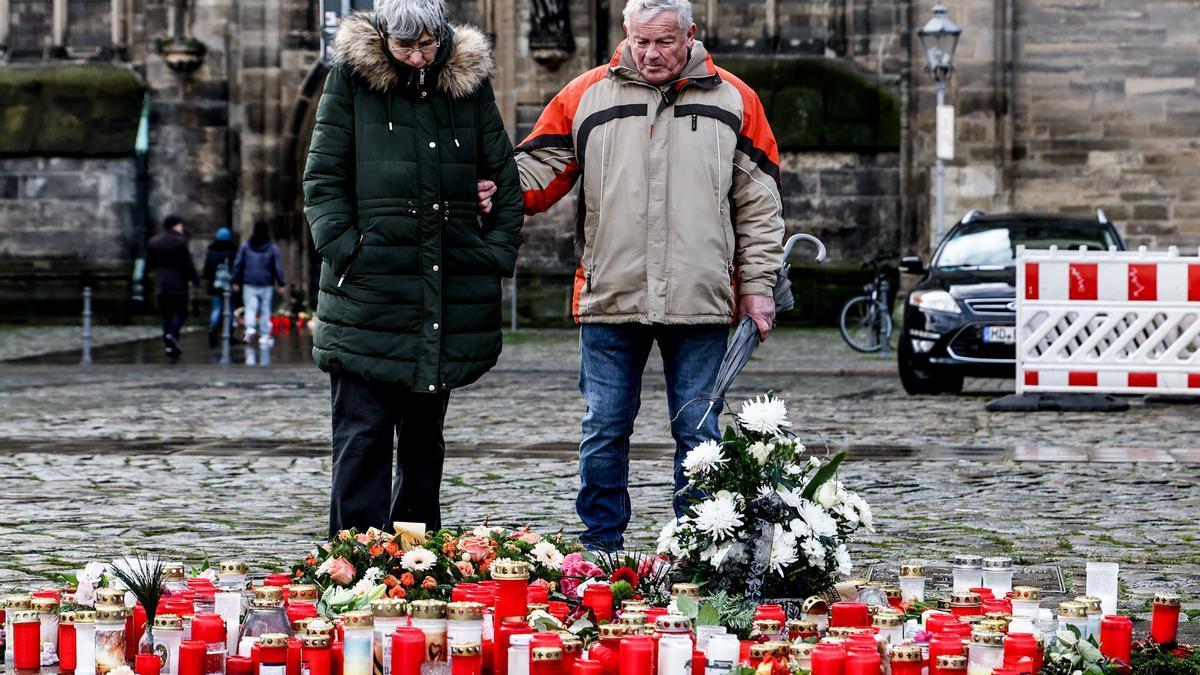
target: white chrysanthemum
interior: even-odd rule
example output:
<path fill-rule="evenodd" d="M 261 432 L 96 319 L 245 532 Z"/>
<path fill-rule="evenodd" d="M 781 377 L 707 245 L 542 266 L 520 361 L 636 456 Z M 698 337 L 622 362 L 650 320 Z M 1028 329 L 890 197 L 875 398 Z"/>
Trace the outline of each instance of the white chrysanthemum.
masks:
<path fill-rule="evenodd" d="M 797 509 L 799 515 L 812 530 L 815 536 L 826 536 L 831 537 L 837 535 L 837 523 L 829 514 L 818 505 L 803 499 Z"/>
<path fill-rule="evenodd" d="M 378 583 L 384 576 L 382 569 L 377 567 L 369 567 L 364 573 L 363 580 L 368 581 L 373 585 Z"/>
<path fill-rule="evenodd" d="M 666 522 L 658 536 L 656 552 L 660 554 L 680 555 L 680 542 L 678 536 L 679 525 L 677 519 L 671 519 Z"/>
<path fill-rule="evenodd" d="M 812 536 L 812 530 L 801 518 L 793 518 L 789 524 L 789 528 L 793 535 L 799 539 L 806 539 Z"/>
<path fill-rule="evenodd" d="M 809 564 L 819 569 L 824 570 L 826 566 L 826 549 L 816 538 L 808 538 L 801 545 L 801 551 L 805 556 Z"/>
<path fill-rule="evenodd" d="M 375 583 L 365 577 L 358 581 L 351 589 L 356 596 L 362 596 L 366 595 L 372 591 L 375 585 Z"/>
<path fill-rule="evenodd" d="M 759 441 L 750 445 L 747 452 L 761 465 L 766 464 L 771 454 L 775 448 L 774 444 L 764 443 Z"/>
<path fill-rule="evenodd" d="M 770 561 L 771 568 L 778 576 L 784 576 L 784 570 L 798 560 L 797 539 L 791 532 L 776 523 L 774 530 Z"/>
<path fill-rule="evenodd" d="M 819 468 L 822 464 L 821 460 L 817 456 L 813 456 L 809 458 L 809 466 L 813 468 Z"/>
<path fill-rule="evenodd" d="M 106 570 L 105 564 L 98 562 L 90 562 L 86 564 L 85 568 L 77 573 L 77 580 L 81 582 L 85 581 L 97 586 L 102 578 Z"/>
<path fill-rule="evenodd" d="M 803 501 L 800 490 L 791 490 L 787 488 L 781 487 L 776 490 L 776 492 L 784 503 L 790 507 L 798 509 Z"/>
<path fill-rule="evenodd" d="M 691 476 L 701 475 L 724 464 L 727 460 L 716 441 L 708 440 L 693 448 L 686 456 L 683 461 L 683 467 L 686 475 Z"/>
<path fill-rule="evenodd" d="M 840 544 L 835 550 L 834 555 L 837 566 L 837 572 L 842 575 L 849 575 L 853 568 L 849 552 L 845 546 Z"/>
<path fill-rule="evenodd" d="M 423 548 L 412 548 L 401 557 L 401 564 L 403 568 L 412 572 L 422 572 L 427 571 L 435 565 L 437 558 L 434 553 Z"/>
<path fill-rule="evenodd" d="M 555 570 L 561 569 L 564 556 L 551 542 L 543 540 L 534 546 L 531 550 L 531 554 L 535 561 L 541 566 L 548 569 Z"/>
<path fill-rule="evenodd" d="M 700 553 L 700 557 L 701 561 L 708 561 L 715 569 L 719 569 L 728 564 L 736 564 L 740 562 L 744 559 L 746 549 L 745 545 L 739 542 L 734 542 L 723 546 L 712 545 Z"/>
<path fill-rule="evenodd" d="M 804 472 L 804 468 L 796 464 L 790 463 L 784 466 L 785 473 L 794 476 L 800 475 Z"/>
<path fill-rule="evenodd" d="M 777 436 L 781 434 L 783 428 L 792 426 L 787 419 L 786 405 L 783 400 L 770 396 L 756 398 L 745 402 L 738 416 L 739 423 L 746 429 L 752 431 L 773 436 Z"/>
<path fill-rule="evenodd" d="M 846 503 L 842 503 L 833 508 L 833 512 L 844 520 L 852 530 L 858 527 L 859 521 L 858 513 L 852 506 Z"/>
<path fill-rule="evenodd" d="M 742 526 L 744 521 L 738 509 L 737 496 L 726 491 L 722 491 L 710 499 L 704 500 L 695 506 L 694 524 L 697 529 L 715 538 L 723 538 L 731 536 L 738 527 Z"/>
<path fill-rule="evenodd" d="M 814 497 L 816 502 L 826 509 L 831 508 L 841 502 L 837 486 L 836 481 L 827 481 L 818 488 Z"/>
<path fill-rule="evenodd" d="M 859 494 L 850 493 L 848 497 L 848 502 L 855 508 L 862 523 L 869 531 L 874 531 L 873 520 L 873 514 L 869 505 Z"/>
<path fill-rule="evenodd" d="M 607 583 L 607 581 L 602 581 L 596 578 L 588 578 L 577 586 L 576 591 L 577 597 L 582 598 L 584 597 L 587 587 L 597 583 Z"/>

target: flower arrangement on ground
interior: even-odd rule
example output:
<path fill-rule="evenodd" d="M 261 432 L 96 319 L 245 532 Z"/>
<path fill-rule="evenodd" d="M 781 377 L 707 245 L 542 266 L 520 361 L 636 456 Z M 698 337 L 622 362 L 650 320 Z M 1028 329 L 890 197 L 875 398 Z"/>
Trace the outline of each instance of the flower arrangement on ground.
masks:
<path fill-rule="evenodd" d="M 673 565 L 667 556 L 650 552 L 628 551 L 618 552 L 596 551 L 583 551 L 569 554 L 563 559 L 560 592 L 571 603 L 583 597 L 584 590 L 593 583 L 606 582 L 612 586 L 614 609 L 619 608 L 623 600 L 632 599 L 643 600 L 649 605 L 666 606 L 671 601 L 670 590 L 673 571 Z"/>
<path fill-rule="evenodd" d="M 847 541 L 859 529 L 873 530 L 872 512 L 865 500 L 834 478 L 843 453 L 824 460 L 812 453 L 792 434 L 784 401 L 771 395 L 746 401 L 720 441 L 706 441 L 689 452 L 682 463 L 690 482 L 687 489 L 692 503 L 683 516 L 667 522 L 658 539 L 658 552 L 672 556 L 683 579 L 702 584 L 706 593 L 722 591 L 734 595 L 749 593 L 759 597 L 801 597 L 830 588 L 836 575 L 848 575 L 853 568 Z"/>
<path fill-rule="evenodd" d="M 373 528 L 361 533 L 353 529 L 341 531 L 335 539 L 316 547 L 292 571 L 297 582 L 313 583 L 322 589 L 324 603 L 334 612 L 367 605 L 372 600 L 385 595 L 392 598 L 414 600 L 431 599 L 448 600 L 454 584 L 488 579 L 490 566 L 498 557 L 529 562 L 531 583 L 541 583 L 555 589 L 561 579 L 564 557 L 575 549 L 564 543 L 563 535 L 544 536 L 526 528 L 517 531 L 485 524 L 469 530 L 442 529 L 435 532 L 423 532 L 421 525 L 394 523 L 394 533 Z"/>

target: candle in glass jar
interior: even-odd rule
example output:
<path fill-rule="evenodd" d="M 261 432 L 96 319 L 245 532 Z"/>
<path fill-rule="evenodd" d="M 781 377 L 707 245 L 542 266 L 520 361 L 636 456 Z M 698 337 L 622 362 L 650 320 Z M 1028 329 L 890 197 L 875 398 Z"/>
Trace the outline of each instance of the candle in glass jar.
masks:
<path fill-rule="evenodd" d="M 94 636 L 94 645 L 95 670 L 98 675 L 105 675 L 112 670 L 126 665 L 126 611 L 124 607 L 112 606 L 101 606 L 96 610 Z"/>
<path fill-rule="evenodd" d="M 814 622 L 817 626 L 817 630 L 820 635 L 824 635 L 829 625 L 829 605 L 826 600 L 818 596 L 811 596 L 803 602 L 801 609 L 801 619 Z"/>
<path fill-rule="evenodd" d="M 1058 613 L 1058 624 L 1059 630 L 1068 630 L 1073 626 L 1077 631 L 1079 636 L 1086 639 L 1088 636 L 1088 629 L 1087 608 L 1085 604 L 1074 602 L 1064 602 L 1059 604 Z"/>
<path fill-rule="evenodd" d="M 332 637 L 328 635 L 308 633 L 302 637 L 301 668 L 302 675 L 331 675 L 331 649 Z M 423 648 L 423 635 L 420 639 L 421 648 Z M 408 675 L 417 675 L 419 671 Z"/>
<path fill-rule="evenodd" d="M 724 633 L 710 635 L 707 639 L 704 649 L 706 664 L 705 675 L 728 675 L 738 662 L 740 650 L 740 643 L 737 636 Z"/>
<path fill-rule="evenodd" d="M 892 675 L 922 675 L 924 660 L 922 649 L 919 645 L 900 645 L 892 647 L 890 663 Z"/>
<path fill-rule="evenodd" d="M 1177 639 L 1178 623 L 1181 606 L 1181 600 L 1179 594 L 1172 592 L 1158 592 L 1154 598 L 1153 605 L 1150 634 L 1154 641 L 1161 645 L 1173 645 Z"/>
<path fill-rule="evenodd" d="M 931 675 L 966 675 L 968 667 L 968 657 L 960 655 L 943 655 L 938 657 L 934 663 L 934 667 L 931 671 Z"/>
<path fill-rule="evenodd" d="M 60 613 L 58 631 L 58 649 L 59 667 L 62 672 L 73 672 L 76 668 L 76 647 L 74 619 L 76 615 L 71 611 Z"/>
<path fill-rule="evenodd" d="M 1131 662 L 1132 624 L 1130 617 L 1115 615 L 1107 615 L 1102 618 L 1100 630 L 1100 642 L 1099 647 L 1102 654 L 1109 658 L 1120 662 L 1127 672 Z"/>
<path fill-rule="evenodd" d="M 406 600 L 382 598 L 371 602 L 371 609 L 373 616 L 373 635 L 374 669 L 376 675 L 391 675 L 391 635 L 398 628 L 409 623 L 407 614 L 408 606 Z M 293 590 L 293 601 L 296 597 L 295 589 Z"/>
<path fill-rule="evenodd" d="M 287 675 L 287 636 L 283 634 L 271 633 L 258 636 L 259 656 L 257 675 Z"/>
<path fill-rule="evenodd" d="M 846 666 L 847 654 L 842 645 L 822 642 L 816 645 L 812 654 L 811 675 L 843 675 Z"/>
<path fill-rule="evenodd" d="M 425 664 L 422 668 L 422 673 L 427 675 L 438 670 L 433 664 L 444 664 L 448 657 L 448 651 L 447 632 L 448 628 L 447 615 L 447 603 L 436 600 L 423 600 L 410 603 L 411 626 L 422 630 L 426 640 Z"/>
<path fill-rule="evenodd" d="M 582 602 L 583 606 L 589 609 L 594 616 L 596 622 L 607 622 L 613 620 L 613 599 L 612 588 L 608 583 L 596 582 L 585 587 Z"/>
<path fill-rule="evenodd" d="M 11 619 L 12 631 L 10 640 L 13 644 L 14 655 L 11 662 L 16 669 L 40 669 L 40 629 L 39 612 L 35 610 L 20 610 L 13 613 Z"/>
<path fill-rule="evenodd" d="M 992 632 L 976 631 L 972 636 L 968 649 L 968 675 L 991 675 L 993 669 L 1002 667 L 1004 662 L 1003 634 Z"/>
<path fill-rule="evenodd" d="M 812 670 L 812 658 L 816 645 L 815 643 L 803 642 L 798 642 L 790 645 L 789 652 L 789 657 L 792 663 L 794 669 L 808 670 Z"/>
<path fill-rule="evenodd" d="M 31 610 L 37 612 L 39 616 L 40 634 L 41 643 L 51 643 L 57 650 L 59 620 L 57 612 L 60 603 L 55 597 L 32 597 L 31 602 Z"/>
<path fill-rule="evenodd" d="M 1040 592 L 1038 588 L 1023 586 L 1013 587 L 1011 601 L 1013 616 L 1026 616 L 1032 619 L 1037 619 L 1039 610 Z"/>
<path fill-rule="evenodd" d="M 974 555 L 955 555 L 952 562 L 952 591 L 956 593 L 970 592 L 973 587 L 978 587 L 982 585 L 982 557 Z"/>
<path fill-rule="evenodd" d="M 544 646 L 530 648 L 530 675 L 562 675 L 562 647 Z"/>
<path fill-rule="evenodd" d="M 790 641 L 805 640 L 818 637 L 817 627 L 814 622 L 802 620 L 791 620 L 787 622 L 787 637 Z"/>
<path fill-rule="evenodd" d="M 521 633 L 510 636 L 507 657 L 507 671 L 509 675 L 529 675 L 530 661 L 530 645 L 532 638 L 532 633 Z"/>
<path fill-rule="evenodd" d="M 343 615 L 343 675 L 371 675 L 373 668 L 373 614 L 369 611 L 360 610 L 348 612 Z"/>
<path fill-rule="evenodd" d="M 1004 639 L 1004 665 L 1018 667 L 1023 659 L 1028 659 L 1030 671 L 1035 672 L 1041 668 L 1034 664 L 1040 664 L 1041 656 L 1041 646 L 1033 634 L 1010 632 Z"/>
<path fill-rule="evenodd" d="M 647 636 L 628 636 L 621 640 L 619 656 L 619 675 L 652 675 L 653 669 L 653 651 L 654 647 L 653 640 Z"/>
<path fill-rule="evenodd" d="M 878 635 L 890 644 L 897 645 L 903 640 L 903 616 L 897 612 L 887 612 L 880 610 L 872 619 L 872 626 L 878 629 Z"/>
<path fill-rule="evenodd" d="M 391 675 L 420 675 L 421 666 L 425 659 L 426 647 L 426 637 L 420 629 L 413 627 L 403 627 L 395 629 L 391 637 Z"/>
<path fill-rule="evenodd" d="M 1101 601 L 1098 597 L 1084 596 L 1076 596 L 1073 601 L 1084 604 L 1087 609 L 1087 624 L 1088 628 L 1087 635 L 1099 637 L 1100 625 L 1103 614 Z"/>
<path fill-rule="evenodd" d="M 904 602 L 911 603 L 915 601 L 924 602 L 925 596 L 925 584 L 926 580 L 924 564 L 911 562 L 900 565 L 898 580 Z"/>
<path fill-rule="evenodd" d="M 482 667 L 481 643 L 475 642 L 460 642 L 451 644 L 450 649 L 451 675 L 480 675 Z"/>
<path fill-rule="evenodd" d="M 976 593 L 968 591 L 966 592 L 956 592 L 952 593 L 950 606 L 952 614 L 957 617 L 974 616 L 982 615 L 982 602 L 980 596 Z"/>
<path fill-rule="evenodd" d="M 779 640 L 781 636 L 781 631 L 782 627 L 779 621 L 771 619 L 753 620 L 750 636 L 751 640 L 756 641 L 761 639 L 770 640 Z"/>
<path fill-rule="evenodd" d="M 857 602 L 843 602 L 834 602 L 830 607 L 830 626 L 837 627 L 858 627 L 870 625 L 869 610 L 867 603 Z"/>
<path fill-rule="evenodd" d="M 527 615 L 527 600 L 529 573 L 529 566 L 527 562 L 501 559 L 493 562 L 490 568 L 491 577 L 497 584 L 497 590 L 495 608 L 495 616 L 501 619 L 516 616 L 524 619 Z"/>
<path fill-rule="evenodd" d="M 658 643 L 657 675 L 691 675 L 691 661 L 693 646 L 690 634 L 663 634 Z"/>
<path fill-rule="evenodd" d="M 1013 567 L 1011 558 L 1003 557 L 990 557 L 982 560 L 982 585 L 992 591 L 994 598 L 1004 598 L 1012 589 Z"/>

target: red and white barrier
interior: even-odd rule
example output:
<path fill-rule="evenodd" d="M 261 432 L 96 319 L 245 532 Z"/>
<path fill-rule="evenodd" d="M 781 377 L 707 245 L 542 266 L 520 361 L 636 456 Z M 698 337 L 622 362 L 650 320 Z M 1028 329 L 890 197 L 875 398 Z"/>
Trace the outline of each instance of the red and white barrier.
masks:
<path fill-rule="evenodd" d="M 1018 246 L 1016 318 L 1017 328 L 1017 393 L 1044 392 L 1143 394 L 1184 394 L 1200 396 L 1200 257 L 1181 257 L 1173 246 L 1167 253 L 1140 251 L 1085 251 L 1031 250 Z"/>

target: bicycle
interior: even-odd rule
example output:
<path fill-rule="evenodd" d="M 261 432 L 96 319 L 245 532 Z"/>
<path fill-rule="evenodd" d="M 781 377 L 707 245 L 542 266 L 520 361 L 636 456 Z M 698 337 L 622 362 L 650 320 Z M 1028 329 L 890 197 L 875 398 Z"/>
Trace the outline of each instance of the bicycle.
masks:
<path fill-rule="evenodd" d="M 866 264 L 874 268 L 873 280 L 864 287 L 864 294 L 850 298 L 842 308 L 839 323 L 840 334 L 852 349 L 864 353 L 875 353 L 888 348 L 893 328 L 891 313 L 891 297 L 885 262 L 895 257 L 886 253 L 877 256 Z"/>

